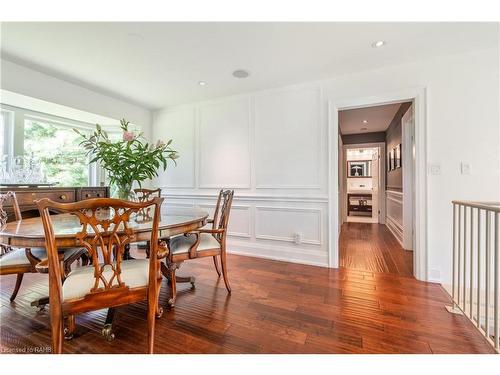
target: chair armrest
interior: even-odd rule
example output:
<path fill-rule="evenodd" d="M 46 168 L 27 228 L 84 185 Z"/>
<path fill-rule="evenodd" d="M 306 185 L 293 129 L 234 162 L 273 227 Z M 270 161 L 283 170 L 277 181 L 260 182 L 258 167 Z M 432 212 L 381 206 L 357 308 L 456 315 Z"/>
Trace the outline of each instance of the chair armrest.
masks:
<path fill-rule="evenodd" d="M 162 259 L 169 255 L 169 249 L 166 242 L 164 241 L 160 241 L 158 244 L 157 259 Z"/>
<path fill-rule="evenodd" d="M 48 273 L 49 271 L 49 263 L 48 258 L 41 260 L 40 262 L 35 265 L 35 268 L 38 273 Z"/>
<path fill-rule="evenodd" d="M 39 273 L 48 273 L 49 271 L 49 260 L 50 259 L 46 258 L 41 260 L 34 265 L 35 270 Z M 59 253 L 58 255 L 60 264 L 61 266 L 61 272 L 63 276 L 63 279 L 65 276 L 64 271 L 62 263 L 64 259 L 64 253 Z"/>

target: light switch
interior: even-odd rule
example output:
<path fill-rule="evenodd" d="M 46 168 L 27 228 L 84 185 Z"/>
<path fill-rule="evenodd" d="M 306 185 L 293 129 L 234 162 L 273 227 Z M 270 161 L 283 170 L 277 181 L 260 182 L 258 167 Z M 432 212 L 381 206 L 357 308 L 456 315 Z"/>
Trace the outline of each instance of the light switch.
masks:
<path fill-rule="evenodd" d="M 441 167 L 440 163 L 430 163 L 429 166 L 429 174 L 434 175 L 440 175 L 441 173 Z"/>
<path fill-rule="evenodd" d="M 469 164 L 466 162 L 461 162 L 460 165 L 460 170 L 462 175 L 470 175 L 470 164 Z"/>

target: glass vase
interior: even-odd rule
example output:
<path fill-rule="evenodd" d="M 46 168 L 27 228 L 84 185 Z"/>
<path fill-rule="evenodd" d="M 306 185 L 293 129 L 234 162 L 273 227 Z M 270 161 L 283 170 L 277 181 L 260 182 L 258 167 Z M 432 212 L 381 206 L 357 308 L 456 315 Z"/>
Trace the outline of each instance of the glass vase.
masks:
<path fill-rule="evenodd" d="M 115 194 L 114 194 L 116 198 L 124 200 L 132 200 L 133 195 L 132 190 L 132 182 L 128 182 L 130 183 L 117 184 L 116 187 Z"/>

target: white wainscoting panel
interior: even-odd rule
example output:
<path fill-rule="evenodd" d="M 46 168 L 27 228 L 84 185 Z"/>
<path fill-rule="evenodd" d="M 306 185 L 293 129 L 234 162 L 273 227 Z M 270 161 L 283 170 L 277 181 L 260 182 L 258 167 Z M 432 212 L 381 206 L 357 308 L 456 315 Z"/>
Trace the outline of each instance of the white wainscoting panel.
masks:
<path fill-rule="evenodd" d="M 401 245 L 403 240 L 403 193 L 401 192 L 386 190 L 386 224 L 388 228 L 393 234 Z"/>
<path fill-rule="evenodd" d="M 190 108 L 186 108 L 170 112 L 160 112 L 156 115 L 153 127 L 154 139 L 160 139 L 164 141 L 170 139 L 174 140 L 172 146 L 181 156 L 177 162 L 177 168 L 171 162 L 166 172 L 160 172 L 158 179 L 154 182 L 155 186 L 160 186 L 170 188 L 195 188 L 195 122 L 194 109 Z"/>
<path fill-rule="evenodd" d="M 231 208 L 229 224 L 228 229 L 228 236 L 248 238 L 252 237 L 251 236 L 251 207 L 246 205 L 237 205 L 233 204 Z M 204 203 L 201 203 L 197 206 L 205 210 L 209 213 L 209 217 L 212 218 L 215 210 L 216 205 L 212 203 L 208 204 Z"/>
<path fill-rule="evenodd" d="M 156 185 L 162 188 L 162 195 L 166 198 L 163 210 L 181 209 L 187 207 L 199 207 L 213 214 L 219 188 L 234 189 L 235 193 L 228 231 L 228 252 L 285 261 L 324 266 L 328 266 L 328 242 L 327 147 L 328 126 L 326 113 L 322 113 L 322 94 L 319 85 L 307 84 L 276 90 L 269 90 L 174 107 L 155 113 L 152 138 L 174 138 L 173 146 L 180 151 L 179 165 L 161 172 Z M 300 234 L 298 242 L 295 234 Z"/>
<path fill-rule="evenodd" d="M 251 181 L 250 158 L 250 98 L 237 98 L 203 105 L 199 109 L 199 188 L 250 188 Z"/>
<path fill-rule="evenodd" d="M 279 241 L 294 242 L 294 235 L 299 233 L 302 238 L 301 243 L 317 245 L 321 245 L 322 235 L 321 210 L 308 208 L 272 207 L 257 206 L 255 219 L 256 221 L 256 230 L 255 237 L 258 239 L 265 239 Z"/>
<path fill-rule="evenodd" d="M 255 196 L 245 195 L 241 197 L 235 192 L 229 223 L 227 246 L 228 252 L 238 254 L 299 263 L 323 266 L 328 266 L 328 260 L 326 228 L 327 222 L 326 217 L 327 199 L 319 197 L 306 202 L 300 202 L 296 197 L 287 197 Z M 212 218 L 218 196 L 209 194 L 181 193 L 175 192 L 163 193 L 165 198 L 164 209 L 181 209 L 185 207 L 198 207 L 208 212 Z M 298 243 L 293 242 L 295 233 L 300 233 L 302 240 Z"/>
<path fill-rule="evenodd" d="M 255 165 L 256 185 L 257 189 L 271 188 L 276 189 L 317 189 L 321 188 L 320 178 L 322 165 L 321 154 L 322 146 L 320 101 L 321 97 L 320 89 L 316 87 L 297 88 L 273 92 L 267 92 L 255 96 Z"/>

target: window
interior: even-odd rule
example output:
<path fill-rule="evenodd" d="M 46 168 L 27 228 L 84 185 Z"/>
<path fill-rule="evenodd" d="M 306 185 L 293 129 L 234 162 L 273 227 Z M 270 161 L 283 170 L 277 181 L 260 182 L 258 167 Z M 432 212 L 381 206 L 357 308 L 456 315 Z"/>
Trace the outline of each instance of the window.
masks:
<path fill-rule="evenodd" d="M 11 156 L 13 149 L 13 129 L 14 113 L 3 109 L 0 112 L 0 160 L 3 160 L 5 156 Z"/>
<path fill-rule="evenodd" d="M 43 172 L 47 179 L 47 182 L 56 183 L 61 186 L 84 186 L 89 185 L 90 179 L 89 157 L 85 156 L 85 150 L 79 144 L 80 140 L 78 135 L 71 129 L 75 126 L 33 118 L 26 117 L 24 123 L 24 154 L 27 156 L 33 156 L 41 161 Z"/>

